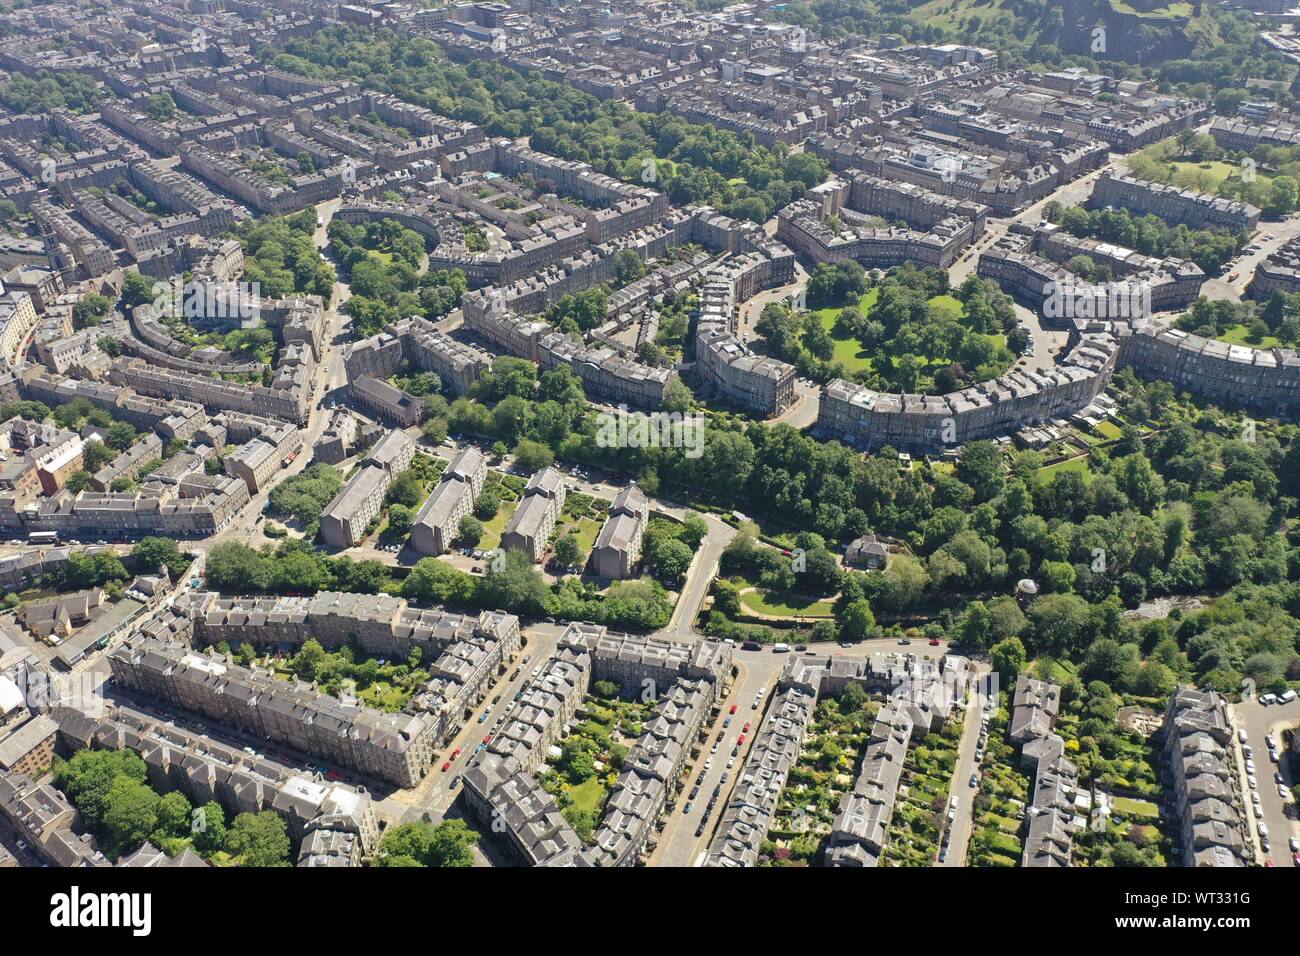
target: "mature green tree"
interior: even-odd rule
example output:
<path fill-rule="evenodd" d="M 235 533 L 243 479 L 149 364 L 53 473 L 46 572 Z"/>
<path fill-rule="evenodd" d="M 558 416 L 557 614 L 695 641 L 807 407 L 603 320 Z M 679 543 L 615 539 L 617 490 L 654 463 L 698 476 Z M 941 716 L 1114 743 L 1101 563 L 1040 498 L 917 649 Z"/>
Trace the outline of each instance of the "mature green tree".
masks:
<path fill-rule="evenodd" d="M 289 865 L 290 840 L 284 820 L 275 811 L 262 811 L 256 814 L 245 812 L 236 816 L 227 836 L 226 847 L 231 854 L 239 857 L 241 866 L 260 867 L 280 867 Z"/>
<path fill-rule="evenodd" d="M 131 557 L 137 571 L 154 573 L 164 566 L 174 578 L 187 568 L 188 562 L 173 539 L 150 536 L 141 539 L 132 549 Z"/>
<path fill-rule="evenodd" d="M 1002 682 L 1007 686 L 1012 686 L 1027 661 L 1027 653 L 1024 645 L 1018 637 L 1009 637 L 993 645 L 989 650 L 989 657 L 993 672 L 999 675 Z"/>
<path fill-rule="evenodd" d="M 388 510 L 388 516 L 387 533 L 401 537 L 409 533 L 412 527 L 415 513 L 412 508 L 402 504 L 391 504 Z"/>
<path fill-rule="evenodd" d="M 543 469 L 553 463 L 555 459 L 554 452 L 548 447 L 540 442 L 525 439 L 518 442 L 513 451 L 517 466 L 526 471 L 535 472 Z"/>
<path fill-rule="evenodd" d="M 866 639 L 875 625 L 875 618 L 869 603 L 864 599 L 860 598 L 852 602 L 846 607 L 842 616 L 840 631 L 841 636 L 844 640 L 857 641 Z"/>
<path fill-rule="evenodd" d="M 653 549 L 647 555 L 647 562 L 655 576 L 670 586 L 680 583 L 684 578 L 694 557 L 692 550 L 682 541 L 670 538 L 657 541 Z"/>
<path fill-rule="evenodd" d="M 124 777 L 117 777 L 106 796 L 101 830 L 109 856 L 116 856 L 135 849 L 157 828 L 160 797 L 144 783 Z"/>
<path fill-rule="evenodd" d="M 586 556 L 577 535 L 572 533 L 568 533 L 560 536 L 554 544 L 554 560 L 561 567 L 580 566 L 585 563 Z"/>
<path fill-rule="evenodd" d="M 458 525 L 458 542 L 467 547 L 477 547 L 487 530 L 482 521 L 472 515 L 463 515 Z"/>
<path fill-rule="evenodd" d="M 224 809 L 214 800 L 202 806 L 191 819 L 190 827 L 195 848 L 203 855 L 209 855 L 224 847 L 227 836 L 227 829 Z"/>

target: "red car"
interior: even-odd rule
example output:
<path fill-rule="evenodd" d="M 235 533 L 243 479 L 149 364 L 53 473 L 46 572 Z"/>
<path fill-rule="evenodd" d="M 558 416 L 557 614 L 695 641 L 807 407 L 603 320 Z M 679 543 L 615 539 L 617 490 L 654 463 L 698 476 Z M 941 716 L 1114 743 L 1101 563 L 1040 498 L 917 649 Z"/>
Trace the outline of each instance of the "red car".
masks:
<path fill-rule="evenodd" d="M 461 748 L 457 748 L 451 755 L 450 759 L 453 760 L 457 759 L 461 755 L 462 751 Z"/>
<path fill-rule="evenodd" d="M 743 745 L 745 742 L 745 736 L 743 733 L 738 736 L 737 741 L 737 746 Z"/>
<path fill-rule="evenodd" d="M 489 734 L 490 735 L 485 735 L 485 736 L 482 741 L 485 745 L 489 743 L 491 739 L 491 735 Z"/>
<path fill-rule="evenodd" d="M 729 713 L 733 715 L 736 714 L 738 705 L 734 704 L 730 708 Z"/>
<path fill-rule="evenodd" d="M 449 770 L 451 766 L 451 762 L 447 760 L 442 766 L 440 771 L 445 772 Z"/>
<path fill-rule="evenodd" d="M 742 729 L 742 733 L 748 733 L 751 726 L 751 722 L 745 722 Z"/>
<path fill-rule="evenodd" d="M 938 638 L 932 638 L 928 641 L 930 646 L 939 646 L 941 642 Z"/>
<path fill-rule="evenodd" d="M 1296 852 L 1298 853 L 1293 854 L 1293 864 L 1298 867 L 1300 867 L 1300 852 Z"/>

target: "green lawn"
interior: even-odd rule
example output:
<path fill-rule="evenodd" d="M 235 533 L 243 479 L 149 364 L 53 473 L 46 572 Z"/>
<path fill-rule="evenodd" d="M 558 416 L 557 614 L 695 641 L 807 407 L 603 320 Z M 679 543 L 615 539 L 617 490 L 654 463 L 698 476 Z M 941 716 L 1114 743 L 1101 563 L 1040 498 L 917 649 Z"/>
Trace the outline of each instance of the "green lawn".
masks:
<path fill-rule="evenodd" d="M 495 517 L 484 523 L 485 531 L 478 547 L 484 550 L 496 549 L 500 544 L 501 537 L 514 511 L 518 507 L 518 502 L 503 502 Z"/>
<path fill-rule="evenodd" d="M 1216 195 L 1226 179 L 1240 173 L 1240 167 L 1232 163 L 1221 161 L 1198 162 L 1180 158 L 1180 152 L 1175 137 L 1169 137 L 1145 148 L 1134 155 L 1134 160 L 1141 160 L 1138 164 L 1131 166 L 1133 172 L 1141 178 L 1149 175 L 1176 186 Z M 1265 186 L 1271 181 L 1271 177 L 1261 172 L 1257 172 L 1258 181 Z M 1144 168 L 1151 163 L 1157 164 L 1153 169 Z"/>
<path fill-rule="evenodd" d="M 1106 439 L 1114 440 L 1122 437 L 1123 432 L 1121 428 L 1113 422 L 1109 420 L 1103 420 L 1092 429 Z"/>
<path fill-rule="evenodd" d="M 583 518 L 576 521 L 569 517 L 556 534 L 557 538 L 573 530 L 577 536 L 584 553 L 589 555 L 598 537 L 602 522 L 597 521 L 591 518 Z"/>
<path fill-rule="evenodd" d="M 778 617 L 833 617 L 833 600 L 822 599 L 791 593 L 774 593 L 759 589 L 741 594 L 741 604 L 752 612 Z"/>
<path fill-rule="evenodd" d="M 1228 327 L 1222 335 L 1218 336 L 1218 340 L 1231 344 L 1263 349 L 1278 347 L 1282 345 L 1281 340 L 1271 335 L 1266 335 L 1258 342 L 1251 342 L 1247 340 L 1248 328 L 1243 322 Z"/>
<path fill-rule="evenodd" d="M 599 814 L 608 792 L 602 781 L 599 773 L 589 778 L 581 784 L 575 785 L 565 784 L 562 789 L 573 798 L 573 805 L 576 810 L 587 810 Z"/>
<path fill-rule="evenodd" d="M 1147 801 L 1121 797 L 1116 797 L 1113 802 L 1115 812 L 1130 816 L 1137 816 L 1155 819 L 1159 817 L 1158 807 L 1153 803 Z"/>
<path fill-rule="evenodd" d="M 872 370 L 872 359 L 863 351 L 860 341 L 852 337 L 837 337 L 834 332 L 835 321 L 843 306 L 822 308 L 813 313 L 816 318 L 831 335 L 834 343 L 834 360 L 843 363 L 850 373 Z M 859 306 L 865 315 L 873 309 L 879 294 L 878 288 L 872 288 L 861 298 Z"/>
<path fill-rule="evenodd" d="M 963 305 L 958 299 L 951 295 L 945 294 L 933 297 L 929 300 L 929 304 L 937 308 L 950 314 L 953 319 L 960 319 L 963 314 Z"/>
<path fill-rule="evenodd" d="M 1065 471 L 1075 471 L 1083 473 L 1085 483 L 1090 480 L 1091 474 L 1087 459 L 1081 457 L 1041 468 L 1037 473 L 1037 477 L 1040 483 L 1048 483 L 1059 473 Z"/>

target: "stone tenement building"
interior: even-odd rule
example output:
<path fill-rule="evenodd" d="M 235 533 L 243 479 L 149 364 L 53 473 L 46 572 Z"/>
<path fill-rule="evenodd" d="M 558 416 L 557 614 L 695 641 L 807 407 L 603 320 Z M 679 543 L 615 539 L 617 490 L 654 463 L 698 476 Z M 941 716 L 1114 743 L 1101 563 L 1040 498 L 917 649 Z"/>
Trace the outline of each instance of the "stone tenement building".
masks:
<path fill-rule="evenodd" d="M 890 695 L 892 699 L 883 707 L 872 736 L 876 751 L 868 751 L 855 788 L 842 799 L 828 848 L 827 863 L 833 866 L 875 866 L 883 847 L 900 776 L 881 764 L 881 760 L 901 763 L 911 742 L 943 726 L 966 694 L 970 671 L 967 659 L 948 654 L 940 663 L 910 655 L 876 654 L 864 660 L 792 658 L 783 669 L 777 683 L 777 691 L 762 722 L 708 848 L 705 866 L 730 867 L 753 866 L 757 860 L 820 695 L 837 696 L 852 682 L 871 692 Z"/>
<path fill-rule="evenodd" d="M 331 547 L 345 549 L 354 546 L 364 537 L 370 524 L 381 512 L 387 490 L 399 473 L 409 466 L 414 454 L 415 442 L 404 432 L 395 429 L 385 434 L 372 448 L 359 468 L 327 505 L 320 517 L 320 529 L 323 540 Z"/>
<path fill-rule="evenodd" d="M 349 864 L 356 865 L 378 845 L 379 830 L 370 796 L 364 788 L 327 780 L 319 773 L 302 770 L 262 756 L 250 755 L 236 745 L 223 743 L 185 726 L 183 721 L 165 720 L 119 702 L 94 712 L 59 706 L 51 712 L 58 725 L 60 742 L 71 752 L 84 749 L 131 750 L 145 761 L 149 784 L 159 791 L 180 790 L 197 806 L 216 800 L 232 816 L 245 812 L 275 811 L 286 821 L 291 838 L 302 841 L 315 833 L 345 833 L 355 838 L 355 855 L 349 855 Z"/>
<path fill-rule="evenodd" d="M 536 679 L 525 690 L 512 717 L 490 743 L 482 759 L 465 775 L 463 797 L 468 812 L 503 839 L 517 861 L 530 866 L 566 865 L 611 867 L 636 865 L 655 832 L 667 801 L 678 788 L 681 774 L 709 716 L 731 678 L 731 646 L 708 640 L 695 645 L 613 633 L 598 625 L 571 624 Z M 614 680 L 626 697 L 651 692 L 657 705 L 624 762 L 590 847 L 585 847 L 532 774 L 558 739 L 594 680 Z"/>
<path fill-rule="evenodd" d="M 298 648 L 310 637 L 332 651 L 352 643 L 371 656 L 405 660 L 419 646 L 431 679 L 409 702 L 405 711 L 425 717 L 433 727 L 437 746 L 450 739 L 491 684 L 492 677 L 522 643 L 518 617 L 500 612 L 481 612 L 477 617 L 409 607 L 404 600 L 383 595 L 371 596 L 323 591 L 310 598 L 223 597 L 212 593 L 196 596 L 187 610 L 195 647 L 245 643 L 258 647 Z"/>
<path fill-rule="evenodd" d="M 1253 859 L 1253 847 L 1242 810 L 1244 803 L 1240 788 L 1240 770 L 1236 764 L 1232 725 L 1224 698 L 1216 692 L 1182 686 L 1170 696 L 1162 726 L 1164 774 L 1174 793 L 1178 828 L 1176 841 L 1183 866 L 1235 867 L 1248 865 Z"/>
<path fill-rule="evenodd" d="M 1186 307 L 1197 295 L 1204 276 L 1196 266 L 1176 260 L 1157 260 L 1114 245 L 1072 237 L 1053 227 L 1040 227 L 1029 237 L 1009 235 L 980 255 L 979 275 L 993 279 L 1019 301 L 1064 323 L 1070 332 L 1067 348 L 1053 369 L 1041 372 L 1019 371 L 946 395 L 886 394 L 839 379 L 824 386 L 818 421 L 820 433 L 861 447 L 878 448 L 885 445 L 927 453 L 953 447 L 972 440 L 1014 433 L 1024 427 L 1080 413 L 1100 394 L 1116 369 L 1130 364 L 1142 375 L 1162 380 L 1212 400 L 1243 406 L 1271 415 L 1293 417 L 1300 412 L 1300 355 L 1289 349 L 1251 349 L 1188 334 L 1152 320 L 1151 313 Z M 1109 264 L 1121 278 L 1115 283 L 1083 283 L 1057 263 L 1080 253 Z M 1032 244 L 1048 259 L 1024 250 Z M 1137 297 L 1148 300 L 1132 309 Z"/>
<path fill-rule="evenodd" d="M 609 512 L 591 552 L 590 561 L 593 572 L 600 578 L 619 579 L 631 577 L 641 557 L 642 541 L 649 518 L 649 501 L 639 488 L 633 485 L 620 491 L 613 500 Z"/>
<path fill-rule="evenodd" d="M 402 787 L 413 787 L 428 770 L 436 737 L 434 723 L 421 716 L 409 714 L 387 714 L 365 707 L 348 706 L 310 687 L 277 681 L 271 674 L 243 668 L 215 654 L 207 655 L 151 639 L 137 638 L 115 648 L 108 656 L 111 671 L 118 686 L 304 753 Z"/>
<path fill-rule="evenodd" d="M 1031 789 L 1025 812 L 1029 822 L 1025 837 L 1022 865 L 1028 867 L 1070 867 L 1074 836 L 1085 824 L 1090 798 L 1078 788 L 1078 768 L 1065 757 L 1065 741 L 1052 729 L 1060 708 L 1060 686 L 1022 676 L 1015 685 L 1008 735 L 1011 742 L 1021 745 L 1020 764 L 1030 775 Z"/>
<path fill-rule="evenodd" d="M 1118 175 L 1108 171 L 1096 180 L 1090 202 L 1091 207 L 1125 209 L 1136 215 L 1153 215 L 1169 223 L 1184 223 L 1196 229 L 1210 227 L 1227 229 L 1237 232 L 1253 232 L 1258 224 L 1261 210 L 1247 203 L 1226 199 L 1176 187 Z"/>

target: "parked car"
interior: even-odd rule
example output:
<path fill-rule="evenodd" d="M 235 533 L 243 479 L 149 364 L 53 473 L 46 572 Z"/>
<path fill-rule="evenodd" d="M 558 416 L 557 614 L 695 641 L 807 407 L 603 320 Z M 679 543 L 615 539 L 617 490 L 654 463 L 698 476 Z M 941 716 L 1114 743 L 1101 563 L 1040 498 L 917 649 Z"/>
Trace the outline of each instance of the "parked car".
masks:
<path fill-rule="evenodd" d="M 969 787 L 974 788 L 978 787 L 978 774 L 972 773 L 969 778 L 968 783 Z"/>
<path fill-rule="evenodd" d="M 441 768 L 441 772 L 445 772 L 449 770 L 451 766 L 451 761 L 445 761 Z"/>

